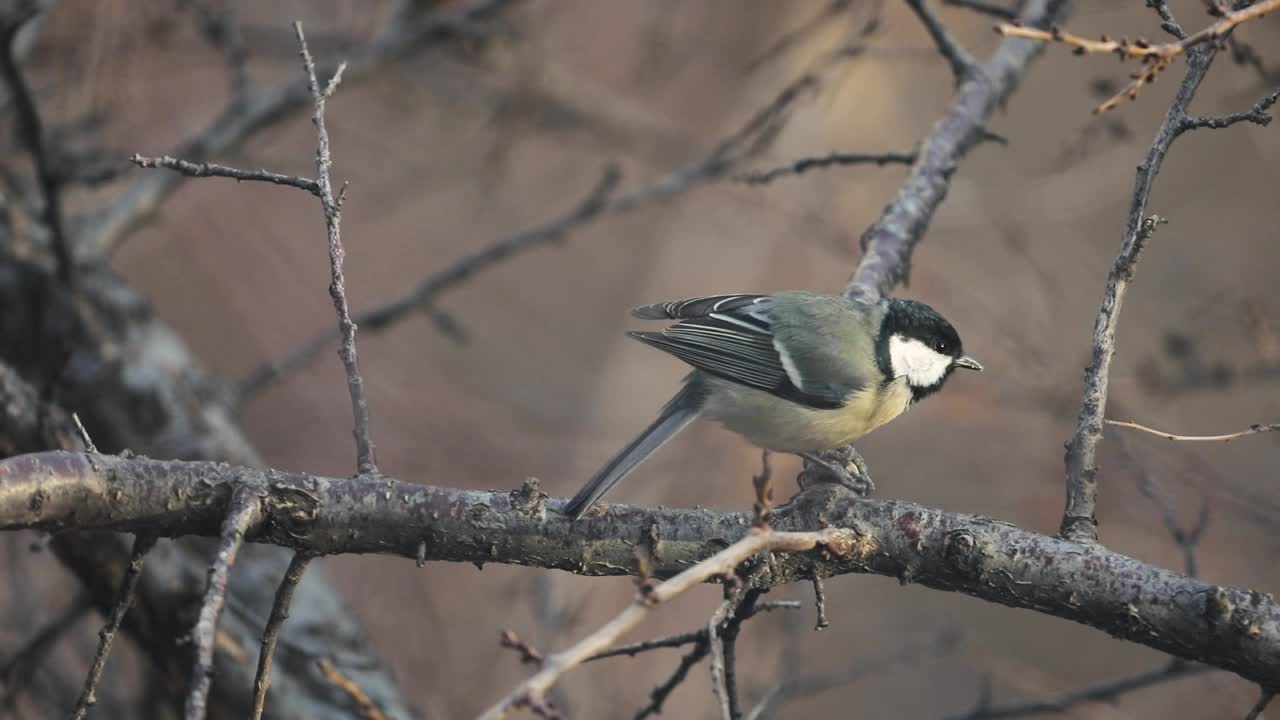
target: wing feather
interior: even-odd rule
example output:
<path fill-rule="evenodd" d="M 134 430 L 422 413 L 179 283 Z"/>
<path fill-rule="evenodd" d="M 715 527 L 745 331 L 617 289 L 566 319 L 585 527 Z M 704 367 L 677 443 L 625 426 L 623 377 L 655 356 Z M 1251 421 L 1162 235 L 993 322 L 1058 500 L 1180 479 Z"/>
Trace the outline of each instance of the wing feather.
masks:
<path fill-rule="evenodd" d="M 810 407 L 826 409 L 842 408 L 849 393 L 856 388 L 805 382 L 791 357 L 779 349 L 769 314 L 772 303 L 770 295 L 737 295 L 708 296 L 640 307 L 632 311 L 636 316 L 647 319 L 676 319 L 681 321 L 661 332 L 628 332 L 630 336 L 668 353 L 699 369 L 724 379 L 761 390 Z"/>

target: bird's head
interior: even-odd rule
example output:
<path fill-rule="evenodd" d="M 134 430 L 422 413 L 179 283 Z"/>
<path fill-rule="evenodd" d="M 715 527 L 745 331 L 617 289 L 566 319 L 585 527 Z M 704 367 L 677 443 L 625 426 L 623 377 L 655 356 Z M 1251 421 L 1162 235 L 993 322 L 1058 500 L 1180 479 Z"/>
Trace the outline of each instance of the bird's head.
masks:
<path fill-rule="evenodd" d="M 982 371 L 982 365 L 964 353 L 962 342 L 957 332 L 951 324 L 931 307 L 921 302 L 904 299 L 888 300 L 888 307 L 877 340 L 877 357 L 882 369 L 891 378 L 905 377 L 912 391 L 914 400 L 918 400 L 940 389 L 955 368 L 961 368 Z"/>

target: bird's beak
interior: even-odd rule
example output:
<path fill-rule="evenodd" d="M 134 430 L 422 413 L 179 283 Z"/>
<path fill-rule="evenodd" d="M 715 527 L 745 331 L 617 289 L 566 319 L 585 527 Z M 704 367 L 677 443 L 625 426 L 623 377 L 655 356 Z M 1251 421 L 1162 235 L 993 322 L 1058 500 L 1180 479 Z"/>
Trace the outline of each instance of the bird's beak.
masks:
<path fill-rule="evenodd" d="M 982 371 L 983 367 L 981 364 L 969 355 L 964 355 L 952 361 L 953 366 L 978 371 Z"/>

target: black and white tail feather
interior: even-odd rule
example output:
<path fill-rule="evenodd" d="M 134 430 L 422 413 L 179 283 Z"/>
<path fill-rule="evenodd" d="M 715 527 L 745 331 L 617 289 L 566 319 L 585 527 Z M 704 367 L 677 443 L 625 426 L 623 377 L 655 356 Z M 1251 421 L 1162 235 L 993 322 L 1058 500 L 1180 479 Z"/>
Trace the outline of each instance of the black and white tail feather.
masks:
<path fill-rule="evenodd" d="M 580 518 L 594 503 L 642 462 L 695 419 L 700 413 L 704 397 L 704 388 L 698 382 L 688 382 L 663 408 L 656 419 L 637 437 L 621 450 L 592 477 L 563 508 L 562 512 L 576 519 Z"/>

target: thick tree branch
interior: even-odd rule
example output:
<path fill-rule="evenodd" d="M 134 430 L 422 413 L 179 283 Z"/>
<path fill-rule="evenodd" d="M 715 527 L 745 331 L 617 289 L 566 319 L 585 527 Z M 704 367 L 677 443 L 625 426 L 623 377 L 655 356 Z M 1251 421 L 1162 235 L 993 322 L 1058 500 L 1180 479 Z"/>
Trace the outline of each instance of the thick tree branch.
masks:
<path fill-rule="evenodd" d="M 94 528 L 152 532 L 160 536 L 216 535 L 234 488 L 245 483 L 266 488 L 262 521 L 248 528 L 250 539 L 317 553 L 383 553 L 430 560 L 509 563 L 566 570 L 585 575 L 636 574 L 635 543 L 654 537 L 653 576 L 670 577 L 743 537 L 752 522 L 751 513 L 715 513 L 699 510 L 657 510 L 614 505 L 575 523 L 559 513 L 542 494 L 477 492 L 409 484 L 393 480 L 335 479 L 211 463 L 170 462 L 66 453 L 42 453 L 0 462 L 0 530 Z M 821 483 L 772 511 L 771 527 L 784 532 L 809 531 L 824 524 L 852 532 L 858 540 L 848 554 L 832 558 L 808 553 L 774 557 L 755 585 L 765 587 L 807 579 L 817 574 L 873 573 L 1069 619 L 1177 656 L 1229 670 L 1267 687 L 1280 686 L 1280 608 L 1268 595 L 1206 583 L 1105 549 L 1041 535 L 985 518 L 939 511 L 904 502 L 857 500 L 844 489 Z"/>
<path fill-rule="evenodd" d="M 960 85 L 950 106 L 921 144 L 910 173 L 894 200 L 886 207 L 879 220 L 864 232 L 860 240 L 864 255 L 844 293 L 851 298 L 873 302 L 909 278 L 911 253 L 925 233 L 934 213 L 943 201 L 949 188 L 950 179 L 962 158 L 987 136 L 985 125 L 990 116 L 1009 96 L 1041 49 L 1040 44 L 1020 38 L 1007 38 L 988 61 L 966 77 Z M 1056 21 L 1065 11 L 1065 0 L 1027 0 L 1019 20 L 1025 26 L 1044 26 Z"/>
<path fill-rule="evenodd" d="M 95 409 L 94 417 L 106 419 L 93 426 L 99 443 L 119 448 L 122 438 L 148 431 L 158 435 L 143 449 L 166 448 L 162 443 L 182 443 L 193 455 L 236 458 L 238 431 L 233 424 L 201 423 L 221 410 L 214 402 L 204 408 L 191 400 L 201 396 L 188 383 L 202 372 L 196 365 L 182 365 L 181 342 L 149 324 L 155 321 L 123 286 L 112 285 L 104 295 L 90 267 L 82 268 L 81 307 L 91 307 L 89 300 L 119 302 L 133 325 L 122 323 L 114 313 L 105 314 L 111 327 L 132 328 L 120 343 L 131 362 L 128 376 L 114 375 L 109 368 L 96 369 L 84 379 L 97 391 L 80 393 L 75 384 L 63 384 L 64 392 L 75 390 L 78 406 Z M 347 673 L 395 718 L 414 717 L 395 684 L 368 646 L 368 637 L 319 570 L 313 569 L 297 592 L 283 650 L 284 660 L 273 677 L 271 718 L 309 717 L 319 720 L 344 720 L 351 715 L 341 698 L 335 699 L 327 681 L 309 657 L 314 648 L 343 647 Z M 207 538 L 193 538 L 177 543 L 165 543 L 148 555 L 146 576 L 140 576 L 136 602 L 122 625 L 162 670 L 164 684 L 177 688 L 186 686 L 192 646 L 172 641 L 189 633 L 201 599 L 188 590 L 203 584 L 210 557 Z M 244 548 L 230 592 L 233 611 L 222 618 L 214 670 L 219 680 L 212 688 L 211 709 L 217 717 L 244 717 L 249 713 L 254 670 L 242 660 L 259 643 L 273 588 L 289 562 L 276 548 L 257 545 Z M 34 390 L 0 362 L 0 453 L 6 456 L 53 447 L 83 449 L 68 417 L 55 407 L 40 404 Z M 130 558 L 129 546 L 116 534 L 67 532 L 56 535 L 50 546 L 61 561 L 82 580 L 97 606 L 108 615 L 116 605 L 120 577 L 126 573 Z M 123 408 L 150 407 L 150 413 L 100 414 L 117 402 Z M 13 262 L 0 265 L 0 298 L 5 288 L 4 271 L 17 269 Z M 91 369 L 90 358 L 107 359 L 86 352 L 78 362 Z M 138 353 L 130 344 L 161 348 Z"/>

